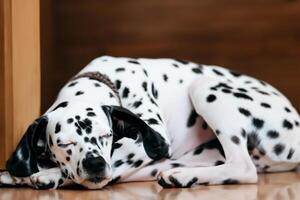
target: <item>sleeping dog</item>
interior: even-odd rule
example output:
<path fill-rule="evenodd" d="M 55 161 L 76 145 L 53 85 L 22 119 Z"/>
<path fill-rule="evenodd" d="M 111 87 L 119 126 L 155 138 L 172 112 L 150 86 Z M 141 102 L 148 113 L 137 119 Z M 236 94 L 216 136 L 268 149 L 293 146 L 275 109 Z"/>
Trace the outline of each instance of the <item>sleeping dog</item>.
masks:
<path fill-rule="evenodd" d="M 50 108 L 30 125 L 17 147 L 7 162 L 5 171 L 0 173 L 0 183 L 7 185 L 28 185 L 39 189 L 59 187 L 75 183 L 90 189 L 99 189 L 108 184 L 119 182 L 155 180 L 163 187 L 190 187 L 203 184 L 207 185 L 222 184 L 257 183 L 257 172 L 274 172 L 296 170 L 300 160 L 300 138 L 299 115 L 286 97 L 266 82 L 216 66 L 200 65 L 192 62 L 170 59 L 120 58 L 103 56 L 93 60 L 67 83 L 60 91 L 56 100 Z"/>

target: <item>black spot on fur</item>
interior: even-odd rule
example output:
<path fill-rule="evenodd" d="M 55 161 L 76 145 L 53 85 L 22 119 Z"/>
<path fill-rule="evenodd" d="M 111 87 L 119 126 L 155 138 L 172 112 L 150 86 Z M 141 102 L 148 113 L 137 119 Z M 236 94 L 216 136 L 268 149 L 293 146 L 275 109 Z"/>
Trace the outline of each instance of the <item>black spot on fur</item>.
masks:
<path fill-rule="evenodd" d="M 89 138 L 88 137 L 84 137 L 84 141 L 87 142 L 89 142 Z"/>
<path fill-rule="evenodd" d="M 122 68 L 116 68 L 116 70 L 114 71 L 119 72 L 125 71 L 125 68 L 121 67 Z"/>
<path fill-rule="evenodd" d="M 239 73 L 234 71 L 230 71 L 230 75 L 231 74 L 235 77 L 240 77 L 242 75 Z"/>
<path fill-rule="evenodd" d="M 198 116 L 197 112 L 193 109 L 190 114 L 187 122 L 187 127 L 190 127 L 194 126 L 194 125 L 196 122 Z"/>
<path fill-rule="evenodd" d="M 151 118 L 146 121 L 150 124 L 159 124 L 159 123 L 156 119 L 152 118 Z"/>
<path fill-rule="evenodd" d="M 137 101 L 133 103 L 133 107 L 137 108 L 143 103 L 141 101 Z"/>
<path fill-rule="evenodd" d="M 245 129 L 242 129 L 241 134 L 243 138 L 246 138 L 246 134 L 247 134 Z"/>
<path fill-rule="evenodd" d="M 127 158 L 130 159 L 131 159 L 136 155 L 133 153 L 129 153 L 131 154 L 128 154 Z"/>
<path fill-rule="evenodd" d="M 147 92 L 147 82 L 144 81 L 142 84 L 142 86 L 145 92 L 146 90 Z"/>
<path fill-rule="evenodd" d="M 168 76 L 165 74 L 163 74 L 163 79 L 166 83 L 168 80 Z"/>
<path fill-rule="evenodd" d="M 121 160 L 116 160 L 118 161 L 115 161 L 113 165 L 115 166 L 113 167 L 119 167 L 125 163 Z"/>
<path fill-rule="evenodd" d="M 93 111 L 93 108 L 86 108 L 86 111 Z"/>
<path fill-rule="evenodd" d="M 170 188 L 173 186 L 171 185 L 166 182 L 165 181 L 163 178 L 161 178 L 158 180 L 158 184 L 164 188 Z"/>
<path fill-rule="evenodd" d="M 219 160 L 215 162 L 214 166 L 216 166 L 224 164 L 224 161 Z"/>
<path fill-rule="evenodd" d="M 267 103 L 264 103 L 264 102 L 260 104 L 262 107 L 267 108 L 271 108 L 271 105 Z"/>
<path fill-rule="evenodd" d="M 271 130 L 267 132 L 267 136 L 270 138 L 274 139 L 279 137 L 279 133 L 278 132 L 274 130 Z"/>
<path fill-rule="evenodd" d="M 233 94 L 235 97 L 247 100 L 254 101 L 252 100 L 254 99 L 249 96 L 243 93 L 233 93 Z"/>
<path fill-rule="evenodd" d="M 152 93 L 155 99 L 159 98 L 158 97 L 158 92 L 154 86 L 154 83 L 151 84 Z"/>
<path fill-rule="evenodd" d="M 122 82 L 120 80 L 116 80 L 115 83 L 117 89 L 120 89 Z"/>
<path fill-rule="evenodd" d="M 142 166 L 143 160 L 136 160 L 138 161 L 134 162 L 133 166 L 134 164 L 134 168 L 135 166 L 136 168 L 139 167 L 141 164 Z"/>
<path fill-rule="evenodd" d="M 278 156 L 279 155 L 284 151 L 285 147 L 283 144 L 279 143 L 280 144 L 276 144 L 273 148 L 273 152 Z"/>
<path fill-rule="evenodd" d="M 128 63 L 137 64 L 135 65 L 140 65 L 140 63 L 138 61 L 134 60 L 128 60 Z"/>
<path fill-rule="evenodd" d="M 188 188 L 195 184 L 198 180 L 198 178 L 196 177 L 192 178 L 186 185 L 187 189 Z"/>
<path fill-rule="evenodd" d="M 170 182 L 176 187 L 179 188 L 183 187 L 183 186 L 176 178 L 171 175 L 169 177 Z"/>
<path fill-rule="evenodd" d="M 201 69 L 199 68 L 192 68 L 192 71 L 197 74 L 199 74 L 203 73 Z"/>
<path fill-rule="evenodd" d="M 224 153 L 222 146 L 219 141 L 218 139 L 214 139 L 206 143 L 200 145 L 196 147 L 194 153 L 192 154 L 197 155 L 198 155 L 202 153 L 204 149 L 217 149 L 221 155 L 225 156 Z"/>
<path fill-rule="evenodd" d="M 57 123 L 55 127 L 55 134 L 59 133 L 61 129 L 61 127 L 60 123 Z"/>
<path fill-rule="evenodd" d="M 292 148 L 291 147 L 287 156 L 287 159 L 291 159 L 293 155 L 295 152 L 296 151 Z"/>
<path fill-rule="evenodd" d="M 144 68 L 143 71 L 146 77 L 148 77 L 148 74 L 146 70 Z"/>
<path fill-rule="evenodd" d="M 283 121 L 283 127 L 289 130 L 293 129 L 293 124 L 289 121 L 286 119 Z"/>
<path fill-rule="evenodd" d="M 117 149 L 121 147 L 123 145 L 120 143 L 115 142 L 114 144 L 113 142 L 113 149 Z"/>
<path fill-rule="evenodd" d="M 84 92 L 82 91 L 77 91 L 75 94 L 75 96 L 78 96 L 84 94 Z"/>
<path fill-rule="evenodd" d="M 174 63 L 172 65 L 177 68 L 179 68 L 178 64 Z"/>
<path fill-rule="evenodd" d="M 290 113 L 292 111 L 287 107 L 284 108 L 287 113 Z"/>
<path fill-rule="evenodd" d="M 78 82 L 73 82 L 69 84 L 68 87 L 72 87 L 76 85 Z"/>
<path fill-rule="evenodd" d="M 155 177 L 157 175 L 158 171 L 159 170 L 155 169 L 153 170 L 152 170 L 150 174 L 151 174 L 151 176 Z"/>
<path fill-rule="evenodd" d="M 174 168 L 183 167 L 184 165 L 180 163 L 173 163 L 170 165 Z"/>
<path fill-rule="evenodd" d="M 94 83 L 94 86 L 96 87 L 100 87 L 102 86 L 98 83 Z"/>
<path fill-rule="evenodd" d="M 67 118 L 67 123 L 69 123 L 69 124 L 73 122 L 74 121 L 73 118 L 69 118 L 68 120 Z"/>
<path fill-rule="evenodd" d="M 76 131 L 78 135 L 82 135 L 82 133 L 81 129 L 77 128 Z"/>
<path fill-rule="evenodd" d="M 258 136 L 256 132 L 253 132 L 249 134 L 247 138 L 247 147 L 250 152 L 255 148 L 259 146 L 260 142 L 260 138 Z"/>
<path fill-rule="evenodd" d="M 68 149 L 67 152 L 68 155 L 72 155 L 72 150 L 70 149 Z"/>
<path fill-rule="evenodd" d="M 66 161 L 70 161 L 70 157 L 66 157 Z"/>
<path fill-rule="evenodd" d="M 157 114 L 158 119 L 162 122 L 163 121 L 160 115 L 160 114 L 157 113 L 156 116 Z"/>
<path fill-rule="evenodd" d="M 264 86 L 268 86 L 267 85 L 264 81 L 259 80 L 259 83 Z"/>
<path fill-rule="evenodd" d="M 96 145 L 97 145 L 97 141 L 95 137 L 91 137 L 90 142 L 91 144 Z"/>
<path fill-rule="evenodd" d="M 66 101 L 64 102 L 63 102 L 57 105 L 52 111 L 54 111 L 58 109 L 59 108 L 63 108 L 67 106 L 68 104 L 68 102 Z"/>
<path fill-rule="evenodd" d="M 88 111 L 87 116 L 92 117 L 97 115 L 93 112 L 89 112 Z"/>
<path fill-rule="evenodd" d="M 241 92 L 247 93 L 248 91 L 246 89 L 242 88 L 237 88 L 237 90 L 239 90 Z"/>
<path fill-rule="evenodd" d="M 207 102 L 211 103 L 215 101 L 216 100 L 216 96 L 212 94 L 210 94 L 207 98 L 207 100 L 206 98 Z"/>
<path fill-rule="evenodd" d="M 299 126 L 299 121 L 295 120 L 295 126 L 299 127 L 297 126 Z"/>
<path fill-rule="evenodd" d="M 267 96 L 270 95 L 270 94 L 264 91 L 260 90 L 255 90 L 259 93 Z"/>
<path fill-rule="evenodd" d="M 189 62 L 190 61 L 179 59 L 175 59 L 176 61 L 184 65 L 188 64 Z"/>
<path fill-rule="evenodd" d="M 239 184 L 239 181 L 238 181 L 234 179 L 227 179 L 223 181 L 224 186 L 225 185 L 230 184 Z"/>
<path fill-rule="evenodd" d="M 128 87 L 125 87 L 123 91 L 122 96 L 123 98 L 127 98 L 129 94 L 129 92 L 130 92 Z"/>
<path fill-rule="evenodd" d="M 265 122 L 261 119 L 255 118 L 252 119 L 252 123 L 257 129 L 261 129 L 263 127 L 264 123 Z"/>
<path fill-rule="evenodd" d="M 232 142 L 236 144 L 240 144 L 240 138 L 236 136 L 232 136 L 231 138 Z"/>
<path fill-rule="evenodd" d="M 228 94 L 232 92 L 230 91 L 232 90 L 228 89 L 225 88 L 221 90 L 222 92 Z"/>
<path fill-rule="evenodd" d="M 216 69 L 212 69 L 212 70 L 216 75 L 220 76 L 224 76 L 224 74 L 218 70 Z"/>
<path fill-rule="evenodd" d="M 251 115 L 250 111 L 244 108 L 240 108 L 238 109 L 240 113 L 247 117 L 251 116 Z"/>

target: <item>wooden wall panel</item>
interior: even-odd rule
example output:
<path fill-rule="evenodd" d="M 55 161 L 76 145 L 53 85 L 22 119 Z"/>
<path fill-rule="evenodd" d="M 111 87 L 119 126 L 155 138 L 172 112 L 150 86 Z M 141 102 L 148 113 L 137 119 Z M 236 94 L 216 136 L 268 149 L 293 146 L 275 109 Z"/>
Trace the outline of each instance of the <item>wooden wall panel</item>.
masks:
<path fill-rule="evenodd" d="M 103 54 L 118 56 L 147 57 L 172 57 L 191 60 L 201 63 L 214 64 L 226 66 L 265 80 L 273 84 L 287 94 L 299 109 L 300 105 L 300 85 L 298 81 L 300 74 L 300 1 L 270 0 L 248 0 L 244 1 L 236 0 L 167 0 L 163 1 L 157 0 L 114 0 L 110 1 L 100 0 L 53 0 L 51 6 L 46 7 L 52 11 L 44 18 L 51 19 L 51 35 L 47 41 L 51 41 L 52 59 L 50 65 L 45 57 L 43 68 L 46 72 L 43 79 L 43 109 L 45 110 L 52 102 L 63 83 L 92 59 Z"/>
<path fill-rule="evenodd" d="M 40 113 L 40 42 L 39 19 L 39 0 L 0 0 L 0 61 L 0 149 L 0 168 L 4 168 L 4 162 L 13 151 L 29 125 Z"/>

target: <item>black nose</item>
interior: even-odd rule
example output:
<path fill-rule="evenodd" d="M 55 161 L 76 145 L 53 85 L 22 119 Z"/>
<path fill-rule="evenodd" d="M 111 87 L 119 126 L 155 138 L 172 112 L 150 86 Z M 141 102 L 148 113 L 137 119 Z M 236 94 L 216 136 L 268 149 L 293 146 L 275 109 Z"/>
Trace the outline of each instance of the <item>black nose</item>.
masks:
<path fill-rule="evenodd" d="M 90 157 L 83 159 L 82 163 L 83 167 L 86 171 L 88 174 L 93 175 L 104 175 L 105 173 L 106 163 L 103 157 L 99 156 L 97 157 Z"/>

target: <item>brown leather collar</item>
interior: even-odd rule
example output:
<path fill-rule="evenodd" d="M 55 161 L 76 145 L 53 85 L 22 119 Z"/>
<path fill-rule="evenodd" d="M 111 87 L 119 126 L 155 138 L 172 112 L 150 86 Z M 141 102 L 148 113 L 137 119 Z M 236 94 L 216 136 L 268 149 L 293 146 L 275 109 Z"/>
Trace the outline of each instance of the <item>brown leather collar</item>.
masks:
<path fill-rule="evenodd" d="M 99 72 L 87 72 L 78 75 L 74 77 L 69 81 L 72 81 L 81 78 L 88 78 L 94 80 L 96 80 L 100 82 L 105 84 L 106 85 L 114 92 L 118 99 L 120 106 L 122 106 L 121 99 L 118 91 L 113 82 L 109 79 L 107 75 L 103 74 L 102 74 Z"/>

